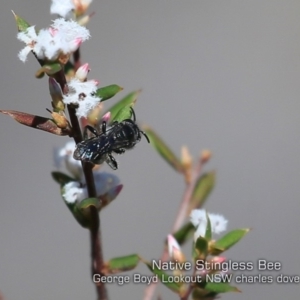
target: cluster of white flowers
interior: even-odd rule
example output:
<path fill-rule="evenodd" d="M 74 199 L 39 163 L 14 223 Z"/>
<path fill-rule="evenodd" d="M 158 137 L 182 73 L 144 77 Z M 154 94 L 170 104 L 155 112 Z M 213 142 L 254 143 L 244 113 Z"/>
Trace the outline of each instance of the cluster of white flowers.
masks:
<path fill-rule="evenodd" d="M 18 55 L 21 61 L 25 62 L 30 51 L 33 51 L 40 60 L 46 59 L 52 61 L 56 60 L 61 53 L 66 54 L 72 53 L 78 49 L 82 42 L 83 42 L 90 38 L 89 30 L 72 20 L 67 20 L 60 18 L 53 21 L 53 23 L 48 29 L 42 29 L 37 33 L 34 26 L 28 27 L 26 31 L 18 33 L 17 38 L 27 45 L 20 51 Z"/>
<path fill-rule="evenodd" d="M 24 31 L 18 33 L 17 38 L 27 45 L 19 52 L 18 56 L 21 61 L 25 62 L 29 53 L 33 51 L 37 58 L 41 60 L 56 61 L 60 58 L 63 60 L 79 48 L 82 43 L 90 38 L 89 30 L 70 19 L 65 19 L 74 11 L 80 14 L 84 12 L 90 4 L 92 0 L 52 0 L 52 2 L 50 10 L 52 14 L 57 14 L 62 17 L 55 20 L 49 28 L 37 31 L 34 26 L 30 26 Z M 94 80 L 86 80 L 87 74 L 89 70 L 88 63 L 78 69 L 74 77 L 68 84 L 68 93 L 62 97 L 65 104 L 73 104 L 77 105 L 76 114 L 78 118 L 86 117 L 92 109 L 96 107 L 100 100 L 95 94 L 97 89 L 98 81 Z"/>
<path fill-rule="evenodd" d="M 63 96 L 63 102 L 66 104 L 75 104 L 78 106 L 76 110 L 76 114 L 78 118 L 87 117 L 88 113 L 97 105 L 98 105 L 100 100 L 99 97 L 96 97 L 95 94 L 97 90 L 98 81 L 94 80 L 86 80 L 88 72 L 90 71 L 88 63 L 83 65 L 76 71 L 75 76 L 68 84 L 68 89 L 69 89 L 68 93 Z"/>
<path fill-rule="evenodd" d="M 198 238 L 200 236 L 204 237 L 206 232 L 207 224 L 207 216 L 208 216 L 211 224 L 211 228 L 212 232 L 218 234 L 226 230 L 228 221 L 221 215 L 217 214 L 208 213 L 202 209 L 196 209 L 191 212 L 190 216 L 190 220 L 193 225 L 197 228 L 194 234 L 194 240 L 195 242 Z M 173 235 L 168 235 L 167 239 L 168 245 L 168 250 L 170 259 L 180 261 L 184 261 L 184 256 L 181 250 L 180 246 L 176 240 Z"/>
<path fill-rule="evenodd" d="M 217 214 L 210 213 L 206 213 L 206 211 L 202 209 L 196 209 L 191 212 L 190 216 L 190 220 L 195 227 L 197 228 L 195 233 L 194 236 L 194 240 L 196 240 L 200 236 L 204 237 L 205 235 L 207 224 L 207 214 L 210 220 L 212 232 L 218 234 L 226 230 L 228 221 L 221 215 Z"/>
<path fill-rule="evenodd" d="M 76 111 L 77 118 L 86 117 L 89 112 L 98 104 L 100 100 L 99 97 L 94 96 L 97 89 L 98 82 L 94 80 L 90 80 L 85 82 L 82 82 L 76 78 L 73 78 L 68 84 L 69 91 L 63 98 L 63 102 L 66 104 L 75 104 L 79 105 Z"/>
<path fill-rule="evenodd" d="M 77 181 L 70 182 L 64 186 L 64 192 L 63 196 L 66 202 L 70 203 L 79 202 L 86 198 L 88 198 L 88 194 L 83 175 L 82 171 L 81 162 L 73 158 L 73 154 L 76 145 L 74 141 L 70 141 L 62 148 L 54 151 L 54 159 L 57 168 L 61 167 L 62 163 L 65 162 L 65 165 L 68 171 L 75 177 Z M 94 175 L 95 184 L 96 190 L 98 197 L 107 194 L 111 200 L 117 196 L 120 191 L 121 187 L 119 178 L 115 175 L 107 172 L 100 172 L 99 169 L 93 171 Z"/>

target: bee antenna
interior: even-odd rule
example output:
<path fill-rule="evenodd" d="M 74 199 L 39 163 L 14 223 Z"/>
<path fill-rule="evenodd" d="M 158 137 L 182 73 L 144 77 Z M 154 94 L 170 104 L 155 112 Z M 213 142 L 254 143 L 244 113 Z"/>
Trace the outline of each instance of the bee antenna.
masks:
<path fill-rule="evenodd" d="M 148 142 L 149 144 L 150 142 L 150 141 L 147 135 L 144 131 L 140 131 L 144 136 Z"/>
<path fill-rule="evenodd" d="M 134 123 L 135 121 L 136 123 L 136 118 L 135 113 L 132 107 L 130 107 L 132 114 Z"/>

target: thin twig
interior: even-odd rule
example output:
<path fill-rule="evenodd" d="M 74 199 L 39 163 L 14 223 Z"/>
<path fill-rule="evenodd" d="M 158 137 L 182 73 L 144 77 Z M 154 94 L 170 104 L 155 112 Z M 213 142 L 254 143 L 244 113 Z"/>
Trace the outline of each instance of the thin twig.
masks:
<path fill-rule="evenodd" d="M 196 182 L 199 177 L 202 170 L 203 163 L 201 159 L 200 158 L 193 172 L 192 180 L 187 185 L 180 204 L 178 212 L 173 225 L 171 233 L 172 232 L 173 233 L 180 229 L 186 217 L 188 207 Z M 152 299 L 157 286 L 157 283 L 153 282 L 151 284 L 146 287 L 143 300 L 150 300 Z M 162 262 L 167 261 L 168 257 L 168 251 L 167 247 L 164 247 L 164 249 L 160 259 Z"/>
<path fill-rule="evenodd" d="M 202 165 L 203 167 L 202 161 L 200 158 L 193 172 L 193 174 L 192 178 L 190 182 L 186 187 L 178 212 L 177 216 L 176 216 L 174 224 L 171 232 L 173 233 L 180 229 L 186 217 L 187 213 L 187 209 L 189 205 L 190 201 L 196 182 L 199 177 L 202 170 Z"/>

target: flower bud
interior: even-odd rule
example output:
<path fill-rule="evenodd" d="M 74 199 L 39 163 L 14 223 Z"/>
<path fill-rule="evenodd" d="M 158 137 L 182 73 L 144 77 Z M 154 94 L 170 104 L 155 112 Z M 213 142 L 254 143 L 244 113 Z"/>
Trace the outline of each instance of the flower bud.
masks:
<path fill-rule="evenodd" d="M 168 248 L 169 255 L 170 259 L 171 259 L 178 262 L 184 262 L 186 261 L 185 257 L 180 248 L 180 246 L 177 241 L 173 236 L 169 234 L 167 238 Z"/>
<path fill-rule="evenodd" d="M 63 111 L 65 108 L 65 106 L 62 100 L 63 98 L 63 96 L 62 91 L 60 86 L 54 78 L 50 77 L 48 82 L 49 84 L 49 90 L 52 100 L 52 107 L 57 111 Z"/>
<path fill-rule="evenodd" d="M 81 81 L 84 82 L 87 78 L 87 76 L 90 70 L 89 65 L 87 62 L 86 64 L 85 64 L 78 68 L 78 69 L 75 74 L 75 77 Z"/>
<path fill-rule="evenodd" d="M 203 150 L 200 155 L 200 159 L 202 164 L 203 164 L 209 161 L 212 155 L 212 154 L 210 150 Z"/>
<path fill-rule="evenodd" d="M 58 127 L 64 129 L 68 127 L 70 127 L 70 125 L 68 119 L 64 116 L 66 115 L 54 112 L 51 112 L 52 117 L 54 121 Z"/>

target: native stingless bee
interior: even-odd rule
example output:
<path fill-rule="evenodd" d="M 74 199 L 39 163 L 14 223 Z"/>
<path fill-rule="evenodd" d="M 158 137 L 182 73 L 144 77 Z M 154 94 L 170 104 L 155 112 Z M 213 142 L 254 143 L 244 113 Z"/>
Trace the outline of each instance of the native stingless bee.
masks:
<path fill-rule="evenodd" d="M 141 134 L 144 135 L 149 144 L 150 142 L 148 136 L 142 131 L 141 131 L 136 123 L 136 117 L 133 109 L 131 109 L 133 119 L 126 119 L 120 122 L 115 121 L 108 129 L 105 121 L 102 122 L 101 127 L 101 133 L 98 133 L 96 129 L 88 125 L 84 129 L 84 138 L 85 140 L 77 144 L 73 155 L 74 159 L 101 165 L 105 160 L 109 166 L 115 171 L 118 167 L 117 162 L 111 153 L 121 154 L 125 152 L 126 150 L 131 149 L 141 140 Z M 95 136 L 88 138 L 88 137 L 88 130 Z"/>

